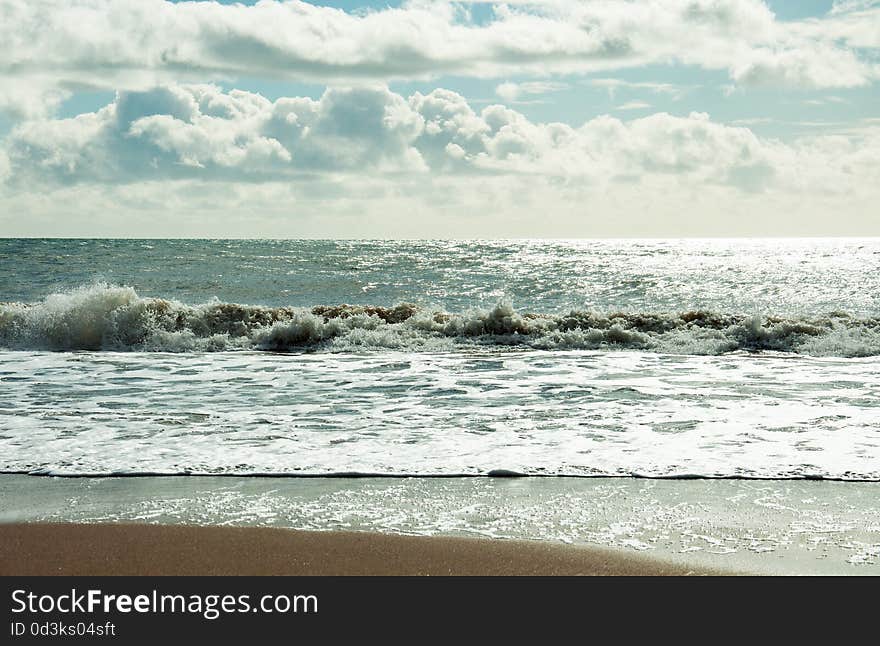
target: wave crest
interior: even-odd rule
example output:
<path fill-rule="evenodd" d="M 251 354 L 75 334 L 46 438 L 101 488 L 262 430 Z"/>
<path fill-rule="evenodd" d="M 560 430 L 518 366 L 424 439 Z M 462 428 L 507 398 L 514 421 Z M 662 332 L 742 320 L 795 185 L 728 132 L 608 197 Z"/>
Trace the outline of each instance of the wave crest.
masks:
<path fill-rule="evenodd" d="M 389 348 L 409 350 L 446 350 L 464 346 L 504 345 L 540 349 L 632 349 L 689 354 L 719 354 L 737 351 L 779 351 L 821 356 L 872 356 L 880 354 L 880 318 L 853 318 L 843 311 L 812 318 L 737 315 L 706 311 L 668 313 L 572 311 L 561 315 L 517 312 L 510 303 L 500 303 L 491 309 L 456 313 L 426 310 L 405 302 L 392 307 L 357 305 L 321 305 L 310 308 L 248 306 L 216 301 L 193 306 L 162 298 L 142 298 L 131 287 L 97 284 L 51 295 L 37 303 L 0 303 L 0 346 L 10 349 L 67 350 L 212 351 L 247 349 L 278 351 L 313 349 L 336 351 Z"/>

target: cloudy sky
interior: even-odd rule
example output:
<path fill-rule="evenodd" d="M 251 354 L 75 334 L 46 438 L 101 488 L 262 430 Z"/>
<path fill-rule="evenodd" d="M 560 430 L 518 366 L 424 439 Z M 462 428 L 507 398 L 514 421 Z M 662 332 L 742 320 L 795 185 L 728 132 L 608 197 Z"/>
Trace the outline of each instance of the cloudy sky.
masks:
<path fill-rule="evenodd" d="M 168 2 L 161 0 L 0 0 L 0 235 L 263 237 L 524 237 L 810 235 L 880 235 L 880 0 L 604 0 L 527 2 L 353 1 Z"/>

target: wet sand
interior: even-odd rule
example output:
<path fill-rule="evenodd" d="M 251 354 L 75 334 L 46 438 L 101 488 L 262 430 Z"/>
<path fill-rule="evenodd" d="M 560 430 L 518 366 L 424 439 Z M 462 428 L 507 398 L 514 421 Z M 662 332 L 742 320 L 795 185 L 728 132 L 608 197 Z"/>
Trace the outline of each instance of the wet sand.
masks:
<path fill-rule="evenodd" d="M 708 569 L 692 568 L 619 551 L 535 541 L 449 537 L 406 536 L 366 532 L 306 531 L 260 527 L 228 527 L 177 525 L 12 523 L 0 525 L 0 575 L 484 575 L 686 575 L 718 573 Z"/>
<path fill-rule="evenodd" d="M 631 478 L 351 478 L 161 477 L 66 478 L 0 474 L 0 523 L 143 523 L 180 526 L 253 527 L 329 532 L 481 538 L 605 550 L 616 556 L 644 557 L 689 568 L 762 574 L 880 575 L 880 483 L 811 481 L 657 480 Z"/>

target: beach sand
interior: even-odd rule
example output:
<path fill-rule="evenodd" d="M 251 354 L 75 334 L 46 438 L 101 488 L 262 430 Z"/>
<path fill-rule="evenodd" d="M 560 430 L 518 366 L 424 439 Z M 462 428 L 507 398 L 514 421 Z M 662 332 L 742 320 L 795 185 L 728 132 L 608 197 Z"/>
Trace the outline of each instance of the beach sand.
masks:
<path fill-rule="evenodd" d="M 393 535 L 366 532 L 306 531 L 258 527 L 226 527 L 179 525 L 13 523 L 0 525 L 0 575 L 486 575 L 672 575 L 717 574 L 711 570 L 688 567 L 636 555 L 599 548 L 530 541 Z"/>
<path fill-rule="evenodd" d="M 473 550 L 486 549 L 503 563 L 517 544 L 536 551 L 544 572 L 557 562 L 561 571 L 576 562 L 594 572 L 601 560 L 612 570 L 630 572 L 628 563 L 676 564 L 679 569 L 764 574 L 880 575 L 880 536 L 875 518 L 880 517 L 880 483 L 811 481 L 665 480 L 626 478 L 365 478 L 163 477 L 67 478 L 0 474 L 0 525 L 56 523 L 94 526 L 99 524 L 263 528 L 307 533 L 281 532 L 291 543 L 270 563 L 286 572 L 295 567 L 337 567 L 333 571 L 411 571 L 427 565 L 417 555 L 405 558 L 396 541 L 442 558 L 454 538 L 470 540 L 456 544 L 455 567 L 462 570 L 474 560 L 489 572 L 487 561 Z M 135 560 L 145 541 L 134 536 L 113 538 L 120 545 L 108 547 Z M 65 535 L 53 529 L 43 543 L 15 549 L 58 551 Z M 4 538 L 0 548 L 18 569 L 11 545 Z M 377 553 L 378 569 L 360 561 L 363 554 Z M 260 534 L 246 534 L 243 550 L 250 552 Z M 74 549 L 88 552 L 97 541 L 83 539 Z M 400 536 L 453 536 L 449 539 L 396 539 Z M 524 558 L 517 572 L 538 566 Z M 344 562 L 338 552 L 361 550 Z M 342 532 L 357 532 L 346 548 Z M 235 545 L 217 540 L 228 553 Z M 6 526 L 4 537 L 18 531 Z"/>

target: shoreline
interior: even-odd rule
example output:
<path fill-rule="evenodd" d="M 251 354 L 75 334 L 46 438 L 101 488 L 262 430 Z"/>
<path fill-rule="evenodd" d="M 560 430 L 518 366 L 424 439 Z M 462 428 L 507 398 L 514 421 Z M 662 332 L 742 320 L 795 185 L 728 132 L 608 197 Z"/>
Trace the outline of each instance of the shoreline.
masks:
<path fill-rule="evenodd" d="M 297 479 L 213 477 L 63 478 L 4 475 L 0 477 L 0 523 L 137 524 L 187 526 L 271 528 L 309 532 L 356 532 L 360 538 L 367 534 L 461 538 L 502 544 L 515 541 L 560 547 L 610 550 L 613 554 L 652 559 L 690 569 L 761 574 L 880 575 L 880 532 L 875 521 L 880 514 L 880 483 L 805 481 L 662 480 L 553 478 L 377 478 Z"/>
<path fill-rule="evenodd" d="M 231 527 L 184 525 L 45 523 L 0 523 L 0 576 L 88 575 L 163 575 L 423 576 L 670 576 L 731 574 L 717 570 L 682 565 L 640 555 L 600 547 L 564 545 L 550 542 L 441 536 L 417 536 L 351 531 L 310 531 L 265 527 Z"/>

